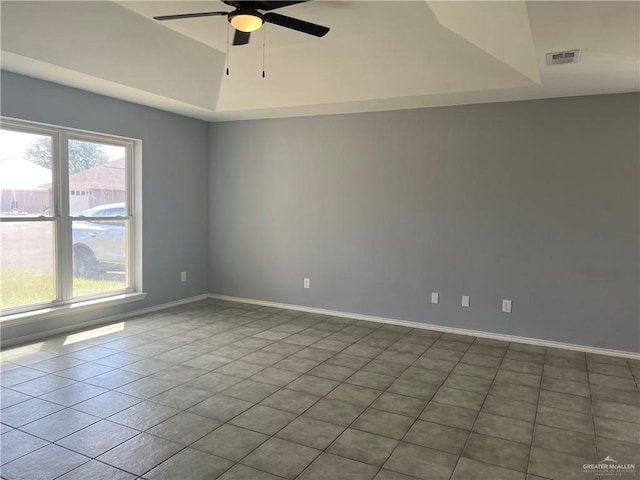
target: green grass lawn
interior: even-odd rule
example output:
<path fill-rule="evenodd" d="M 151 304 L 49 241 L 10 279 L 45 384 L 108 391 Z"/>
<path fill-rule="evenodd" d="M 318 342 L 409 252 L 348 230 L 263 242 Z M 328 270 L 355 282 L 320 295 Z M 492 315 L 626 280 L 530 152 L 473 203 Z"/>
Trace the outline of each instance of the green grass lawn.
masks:
<path fill-rule="evenodd" d="M 54 278 L 52 274 L 43 274 L 11 271 L 0 273 L 0 307 L 4 308 L 41 302 L 51 301 L 55 296 Z M 73 277 L 74 296 L 79 296 L 113 290 L 121 289 L 125 286 L 122 282 L 97 280 Z"/>

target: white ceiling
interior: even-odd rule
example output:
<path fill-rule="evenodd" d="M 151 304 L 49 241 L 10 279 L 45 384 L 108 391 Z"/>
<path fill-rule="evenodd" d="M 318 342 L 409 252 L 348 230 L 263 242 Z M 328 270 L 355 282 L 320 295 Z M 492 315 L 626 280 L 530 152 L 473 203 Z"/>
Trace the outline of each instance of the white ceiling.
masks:
<path fill-rule="evenodd" d="M 228 23 L 223 16 L 158 22 L 150 17 L 176 13 L 233 10 L 219 1 L 131 1 L 109 2 L 79 1 L 1 1 L 1 68 L 210 121 L 367 111 L 635 91 L 640 91 L 640 2 L 446 1 L 314 1 L 283 8 L 277 12 L 330 27 L 331 31 L 322 39 L 272 25 L 253 33 L 250 45 L 230 48 L 230 76 L 225 76 Z M 546 66 L 545 53 L 582 48 L 582 58 L 579 64 Z M 263 32 L 266 36 L 266 78 L 262 78 Z"/>

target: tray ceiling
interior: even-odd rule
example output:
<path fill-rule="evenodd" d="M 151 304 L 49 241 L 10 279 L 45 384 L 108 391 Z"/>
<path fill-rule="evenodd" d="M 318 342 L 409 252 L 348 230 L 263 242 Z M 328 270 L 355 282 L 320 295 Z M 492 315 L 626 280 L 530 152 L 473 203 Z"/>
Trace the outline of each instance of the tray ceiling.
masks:
<path fill-rule="evenodd" d="M 270 24 L 253 33 L 250 45 L 229 48 L 229 76 L 225 76 L 228 24 L 224 16 L 159 22 L 152 20 L 155 15 L 232 9 L 218 1 L 184 1 L 64 2 L 4 1 L 0 3 L 2 21 L 1 68 L 211 121 L 380 110 L 564 96 L 639 91 L 639 2 L 532 2 L 314 1 L 282 8 L 277 12 L 331 27 L 331 32 L 321 39 Z M 574 65 L 546 66 L 545 53 L 569 49 L 583 49 L 581 62 Z M 264 40 L 266 78 L 261 78 Z"/>

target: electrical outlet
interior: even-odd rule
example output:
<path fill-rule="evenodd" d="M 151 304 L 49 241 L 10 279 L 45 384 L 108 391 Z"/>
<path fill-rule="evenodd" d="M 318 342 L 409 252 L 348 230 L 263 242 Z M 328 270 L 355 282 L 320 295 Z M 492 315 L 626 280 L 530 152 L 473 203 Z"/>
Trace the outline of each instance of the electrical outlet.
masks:
<path fill-rule="evenodd" d="M 183 271 L 182 273 L 181 271 L 181 282 L 186 282 L 187 280 L 187 272 Z"/>
<path fill-rule="evenodd" d="M 304 278 L 303 283 L 303 285 L 305 289 L 309 289 L 310 287 L 310 278 Z"/>
<path fill-rule="evenodd" d="M 502 304 L 502 312 L 505 313 L 511 313 L 512 311 L 512 301 L 507 299 L 503 299 Z"/>
<path fill-rule="evenodd" d="M 465 295 L 466 296 L 462 296 L 462 304 L 461 302 L 462 307 L 469 307 L 470 305 L 470 297 Z"/>
<path fill-rule="evenodd" d="M 439 302 L 439 293 L 433 292 L 432 291 L 431 298 L 431 303 L 434 304 L 438 304 Z"/>

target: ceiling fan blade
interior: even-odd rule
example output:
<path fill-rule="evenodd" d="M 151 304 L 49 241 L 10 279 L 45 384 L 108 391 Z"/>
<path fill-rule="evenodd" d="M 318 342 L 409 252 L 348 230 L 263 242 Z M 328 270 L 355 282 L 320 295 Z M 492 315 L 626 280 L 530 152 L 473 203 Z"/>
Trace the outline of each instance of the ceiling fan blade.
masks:
<path fill-rule="evenodd" d="M 233 43 L 234 46 L 245 45 L 249 43 L 250 36 L 250 32 L 243 32 L 241 31 L 236 29 L 235 32 L 234 36 Z"/>
<path fill-rule="evenodd" d="M 192 13 L 171 15 L 155 16 L 154 19 L 159 21 L 168 20 L 180 19 L 201 17 L 216 16 L 228 15 L 229 12 L 223 12 L 220 11 L 216 12 L 212 12 Z"/>
<path fill-rule="evenodd" d="M 253 2 L 257 6 L 254 8 L 265 11 L 268 11 L 296 4 L 304 3 L 310 0 L 298 0 L 296 1 L 259 1 Z"/>
<path fill-rule="evenodd" d="M 266 22 L 275 24 L 280 26 L 298 31 L 319 37 L 322 37 L 328 33 L 330 29 L 326 27 L 279 14 L 275 13 L 268 13 L 263 16 Z"/>

